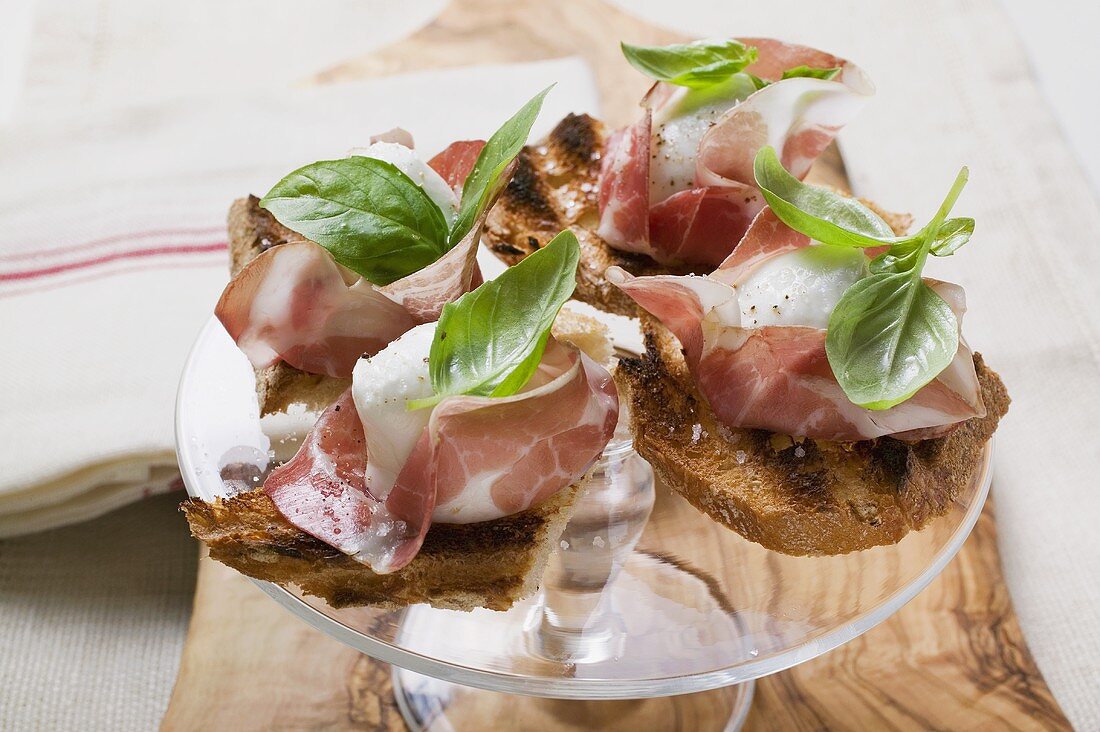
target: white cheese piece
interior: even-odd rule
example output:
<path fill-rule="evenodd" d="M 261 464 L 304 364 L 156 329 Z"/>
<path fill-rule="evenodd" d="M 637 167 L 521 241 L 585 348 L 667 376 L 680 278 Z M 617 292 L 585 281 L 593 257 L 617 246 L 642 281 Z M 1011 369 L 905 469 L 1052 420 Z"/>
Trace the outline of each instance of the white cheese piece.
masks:
<path fill-rule="evenodd" d="M 736 287 L 742 326 L 750 328 L 775 325 L 826 328 L 833 309 L 847 288 L 867 273 L 867 259 L 861 249 L 815 243 L 810 246 L 773 257 L 750 272 Z"/>
<path fill-rule="evenodd" d="M 352 394 L 366 436 L 368 459 L 366 482 L 369 491 L 377 498 L 384 500 L 428 423 L 432 409 L 427 408 L 411 411 L 407 409 L 407 401 L 429 397 L 433 394 L 429 373 L 428 358 L 437 323 L 417 325 L 371 358 L 359 360 L 353 372 Z"/>
<path fill-rule="evenodd" d="M 697 151 L 702 137 L 719 118 L 754 91 L 755 87 L 745 74 L 736 74 L 728 81 L 714 87 L 700 90 L 685 88 L 676 91 L 673 96 L 654 113 L 651 143 L 650 188 L 650 204 L 655 204 L 678 192 L 694 187 Z"/>
<path fill-rule="evenodd" d="M 400 144 L 389 142 L 377 142 L 365 148 L 354 148 L 349 155 L 375 158 L 390 163 L 399 169 L 424 190 L 443 212 L 449 226 L 454 222 L 459 206 L 459 200 L 454 191 L 440 175 L 417 156 L 414 151 Z"/>

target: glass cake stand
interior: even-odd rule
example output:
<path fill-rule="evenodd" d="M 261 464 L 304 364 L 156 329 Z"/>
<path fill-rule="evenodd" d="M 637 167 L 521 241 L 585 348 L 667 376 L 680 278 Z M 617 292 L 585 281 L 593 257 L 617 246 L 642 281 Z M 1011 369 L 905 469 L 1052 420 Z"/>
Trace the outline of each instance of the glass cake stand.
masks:
<path fill-rule="evenodd" d="M 547 568 L 539 593 L 505 612 L 436 610 L 422 604 L 397 611 L 369 608 L 332 609 L 322 601 L 266 582 L 257 583 L 268 595 L 307 623 L 365 654 L 393 665 L 397 701 L 411 729 L 495 729 L 739 729 L 748 711 L 755 679 L 807 661 L 860 635 L 890 616 L 934 579 L 959 550 L 978 519 L 989 490 L 992 447 L 987 445 L 979 470 L 946 515 L 894 545 L 839 556 L 795 557 L 769 551 L 710 520 L 672 492 L 654 487 L 651 469 L 631 448 L 629 438 L 618 435 L 597 464 Z M 290 456 L 314 417 L 306 413 L 259 418 L 252 369 L 215 319 L 201 332 L 184 370 L 177 402 L 177 448 L 184 481 L 190 495 L 208 500 L 260 485 L 269 467 Z"/>

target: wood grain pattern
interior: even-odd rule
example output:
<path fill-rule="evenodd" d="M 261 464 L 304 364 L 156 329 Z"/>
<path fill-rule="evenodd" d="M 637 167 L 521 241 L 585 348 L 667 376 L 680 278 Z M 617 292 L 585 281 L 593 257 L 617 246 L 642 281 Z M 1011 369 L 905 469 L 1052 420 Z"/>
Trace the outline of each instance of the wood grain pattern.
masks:
<path fill-rule="evenodd" d="M 1003 581 L 996 543 L 996 530 L 991 502 L 959 556 L 921 595 L 880 626 L 834 652 L 758 682 L 756 699 L 746 727 L 753 730 L 877 729 L 1070 729 L 1027 650 Z M 177 682 L 163 725 L 166 730 L 217 729 L 336 729 L 405 730 L 392 695 L 389 667 L 366 657 L 317 632 L 275 604 L 254 585 L 230 569 L 205 558 L 201 562 L 193 618 Z M 595 0 L 464 0 L 452 3 L 434 22 L 400 43 L 373 52 L 318 75 L 317 83 L 457 65 L 474 58 L 483 63 L 527 61 L 571 55 L 583 56 L 595 71 L 607 120 L 616 125 L 630 119 L 646 83 L 620 60 L 618 38 L 638 43 L 667 43 L 678 38 Z M 614 710 L 629 710 L 633 729 L 656 729 L 705 719 L 707 709 L 690 710 L 691 699 L 609 703 L 609 722 L 623 720 Z M 846 181 L 842 163 L 834 148 L 815 172 L 818 180 L 840 186 Z M 577 709 L 577 702 L 548 702 L 548 710 Z"/>
<path fill-rule="evenodd" d="M 1070 729 L 1027 648 L 1004 583 L 997 549 L 993 502 L 991 498 L 962 552 L 926 590 L 877 628 L 826 655 L 758 682 L 756 698 L 745 729 L 753 730 L 882 729 L 963 729 L 1042 730 Z"/>

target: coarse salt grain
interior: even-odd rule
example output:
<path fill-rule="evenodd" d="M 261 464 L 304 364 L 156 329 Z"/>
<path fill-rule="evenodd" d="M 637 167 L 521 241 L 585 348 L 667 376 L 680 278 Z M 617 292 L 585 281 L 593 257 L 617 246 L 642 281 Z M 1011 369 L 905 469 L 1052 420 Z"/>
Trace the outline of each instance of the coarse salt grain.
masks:
<path fill-rule="evenodd" d="M 735 432 L 725 425 L 720 423 L 716 426 L 719 433 L 726 441 L 734 443 L 738 442 L 740 439 L 741 433 Z"/>
<path fill-rule="evenodd" d="M 747 460 L 747 453 L 742 450 L 738 450 L 735 454 L 735 458 L 738 464 L 744 464 Z"/>

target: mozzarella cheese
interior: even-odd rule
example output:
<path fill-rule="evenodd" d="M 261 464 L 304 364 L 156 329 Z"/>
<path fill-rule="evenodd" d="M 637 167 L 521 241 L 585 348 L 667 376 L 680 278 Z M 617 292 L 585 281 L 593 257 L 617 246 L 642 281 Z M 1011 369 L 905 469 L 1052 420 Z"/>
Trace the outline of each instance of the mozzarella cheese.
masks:
<path fill-rule="evenodd" d="M 350 155 L 374 158 L 393 164 L 424 190 L 429 197 L 443 212 L 449 226 L 454 222 L 459 206 L 459 200 L 454 191 L 440 175 L 418 157 L 414 151 L 403 145 L 391 142 L 376 142 L 365 148 L 356 148 L 351 151 Z"/>
<path fill-rule="evenodd" d="M 867 273 L 867 260 L 861 249 L 815 243 L 809 246 L 771 258 L 750 272 L 736 287 L 742 326 L 750 328 L 775 325 L 826 328 L 833 309 L 847 288 Z"/>
<path fill-rule="evenodd" d="M 426 323 L 414 327 L 374 356 L 359 360 L 353 372 L 352 392 L 357 411 L 364 427 L 368 457 L 365 485 L 377 499 L 384 500 L 428 423 L 432 410 L 427 408 L 411 411 L 407 409 L 407 401 L 432 396 L 428 358 L 437 323 Z"/>
<path fill-rule="evenodd" d="M 654 113 L 651 143 L 650 186 L 650 204 L 655 204 L 678 192 L 691 189 L 694 185 L 697 151 L 703 136 L 717 120 L 734 106 L 755 91 L 755 87 L 745 74 L 736 74 L 728 81 L 714 87 L 703 89 L 682 88 L 674 92 L 673 96 Z"/>

